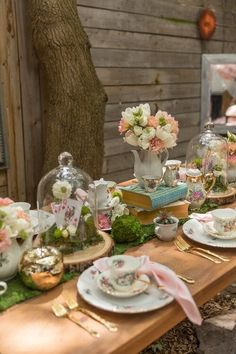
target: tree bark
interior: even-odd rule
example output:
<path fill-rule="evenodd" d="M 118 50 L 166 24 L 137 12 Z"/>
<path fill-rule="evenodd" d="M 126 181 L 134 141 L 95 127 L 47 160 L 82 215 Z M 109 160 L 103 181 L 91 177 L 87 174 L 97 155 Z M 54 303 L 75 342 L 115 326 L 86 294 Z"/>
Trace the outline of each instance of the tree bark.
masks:
<path fill-rule="evenodd" d="M 43 80 L 44 122 L 44 157 L 43 174 L 57 165 L 57 156 L 63 151 L 68 151 L 73 155 L 75 164 L 83 169 L 94 178 L 100 177 L 102 169 L 104 146 L 103 130 L 106 98 L 105 92 L 96 74 L 91 58 L 89 41 L 78 16 L 76 2 L 73 0 L 28 0 L 29 13 L 31 21 L 33 42 L 41 67 Z"/>

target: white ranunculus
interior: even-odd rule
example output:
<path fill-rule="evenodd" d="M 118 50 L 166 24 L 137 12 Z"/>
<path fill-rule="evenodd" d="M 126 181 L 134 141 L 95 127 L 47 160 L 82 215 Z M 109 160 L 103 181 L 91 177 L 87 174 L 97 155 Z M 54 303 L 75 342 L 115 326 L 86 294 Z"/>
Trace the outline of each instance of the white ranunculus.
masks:
<path fill-rule="evenodd" d="M 167 124 L 163 126 L 162 129 L 167 132 L 171 132 L 172 131 L 172 127 L 171 124 Z"/>
<path fill-rule="evenodd" d="M 134 146 L 138 146 L 138 139 L 136 135 L 129 131 L 125 134 L 124 140 L 129 144 Z"/>
<path fill-rule="evenodd" d="M 141 148 L 145 150 L 149 148 L 149 140 L 145 137 L 142 135 L 141 135 L 138 140 L 138 144 Z"/>
<path fill-rule="evenodd" d="M 142 110 L 144 116 L 150 116 L 151 114 L 150 105 L 147 103 L 143 104 L 139 104 L 141 105 L 139 106 Z"/>
<path fill-rule="evenodd" d="M 143 129 L 143 131 L 142 135 L 143 139 L 151 140 L 152 139 L 156 136 L 156 132 L 155 128 L 151 127 L 145 127 L 147 128 Z"/>
<path fill-rule="evenodd" d="M 128 215 L 129 213 L 129 211 L 126 205 L 127 204 L 119 204 L 113 209 L 111 219 L 112 224 L 117 216 L 118 217 L 124 215 Z"/>
<path fill-rule="evenodd" d="M 15 232 L 19 232 L 19 231 L 28 229 L 30 225 L 28 224 L 30 223 L 25 220 L 20 218 L 18 220 L 17 218 L 12 226 L 13 234 L 15 230 Z"/>
<path fill-rule="evenodd" d="M 143 127 L 145 127 L 147 124 L 148 120 L 148 116 L 144 115 L 142 115 L 136 119 L 136 122 Z"/>
<path fill-rule="evenodd" d="M 76 227 L 73 225 L 69 225 L 67 228 L 67 230 L 70 236 L 75 236 L 76 234 Z"/>
<path fill-rule="evenodd" d="M 55 198 L 60 199 L 66 199 L 70 197 L 72 189 L 72 187 L 70 183 L 66 181 L 58 181 L 53 184 L 52 191 Z"/>
<path fill-rule="evenodd" d="M 118 205 L 120 203 L 120 199 L 117 195 L 116 197 L 112 198 L 109 204 L 110 207 L 114 207 Z"/>
<path fill-rule="evenodd" d="M 140 136 L 142 134 L 143 130 L 143 128 L 139 126 L 135 125 L 137 126 L 134 126 L 133 130 L 135 135 L 138 136 Z"/>
<path fill-rule="evenodd" d="M 166 148 L 170 148 L 176 145 L 176 134 L 167 132 L 165 131 L 161 128 L 157 128 L 156 133 L 157 138 L 158 138 L 163 141 Z"/>
<path fill-rule="evenodd" d="M 164 144 L 165 142 L 165 147 L 167 148 L 171 148 L 175 146 L 176 146 L 176 135 L 174 134 L 170 134 L 166 140 L 165 138 Z"/>
<path fill-rule="evenodd" d="M 131 126 L 133 126 L 135 123 L 135 117 L 133 113 L 134 113 L 134 111 L 135 107 L 131 108 L 129 107 L 125 109 L 126 110 L 122 112 L 122 118 Z"/>

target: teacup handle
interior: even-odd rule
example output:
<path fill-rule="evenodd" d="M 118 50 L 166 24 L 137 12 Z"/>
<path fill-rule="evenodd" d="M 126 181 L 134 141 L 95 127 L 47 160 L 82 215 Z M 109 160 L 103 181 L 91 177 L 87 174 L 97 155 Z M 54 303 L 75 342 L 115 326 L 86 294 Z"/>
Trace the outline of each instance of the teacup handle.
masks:
<path fill-rule="evenodd" d="M 154 232 L 155 230 L 155 235 L 158 236 L 160 234 L 158 232 L 160 228 L 159 226 L 156 226 Z"/>
<path fill-rule="evenodd" d="M 6 283 L 2 281 L 0 281 L 0 295 L 4 294 L 6 292 L 7 288 L 7 283 Z"/>

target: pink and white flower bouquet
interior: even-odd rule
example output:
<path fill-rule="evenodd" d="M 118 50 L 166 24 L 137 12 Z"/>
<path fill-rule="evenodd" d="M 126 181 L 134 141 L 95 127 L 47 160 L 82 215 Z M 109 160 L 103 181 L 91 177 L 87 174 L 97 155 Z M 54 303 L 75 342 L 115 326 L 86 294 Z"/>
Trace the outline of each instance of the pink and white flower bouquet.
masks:
<path fill-rule="evenodd" d="M 16 237 L 23 239 L 26 239 L 30 235 L 32 235 L 33 230 L 31 222 L 29 215 L 25 213 L 21 207 L 16 207 L 12 206 L 13 201 L 8 198 L 0 198 L 0 253 L 7 251 L 7 250 L 11 244 L 11 238 Z"/>
<path fill-rule="evenodd" d="M 155 116 L 151 115 L 150 105 L 147 103 L 134 107 L 130 108 L 131 107 L 126 108 L 124 112 L 122 112 L 122 117 L 119 124 L 119 130 L 120 134 L 124 134 L 124 140 L 131 145 L 140 147 L 145 150 L 160 152 L 166 149 L 176 146 L 176 142 L 179 130 L 178 126 L 178 122 L 171 115 L 164 111 L 158 110 Z"/>

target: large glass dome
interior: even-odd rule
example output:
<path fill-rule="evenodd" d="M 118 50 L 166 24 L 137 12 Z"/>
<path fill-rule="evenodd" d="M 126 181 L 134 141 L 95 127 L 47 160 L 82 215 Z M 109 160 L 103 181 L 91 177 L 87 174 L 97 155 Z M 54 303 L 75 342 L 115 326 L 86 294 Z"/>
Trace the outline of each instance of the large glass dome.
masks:
<path fill-rule="evenodd" d="M 61 252 L 68 253 L 73 253 L 74 251 L 82 249 L 92 244 L 96 244 L 101 239 L 96 229 L 94 221 L 93 212 L 88 201 L 88 187 L 92 180 L 88 174 L 82 170 L 73 166 L 73 159 L 71 154 L 64 152 L 58 156 L 59 166 L 52 170 L 43 177 L 38 185 L 37 198 L 37 203 L 39 222 L 39 229 L 40 239 L 42 244 L 57 246 Z"/>
<path fill-rule="evenodd" d="M 202 173 L 204 175 L 212 174 L 213 178 L 215 178 L 215 183 L 212 192 L 217 193 L 225 192 L 228 188 L 227 176 L 228 158 L 228 144 L 225 138 L 213 132 L 214 123 L 208 122 L 205 126 L 205 131 L 192 139 L 189 143 L 187 148 L 186 161 L 186 173 L 190 169 L 199 169 Z"/>

